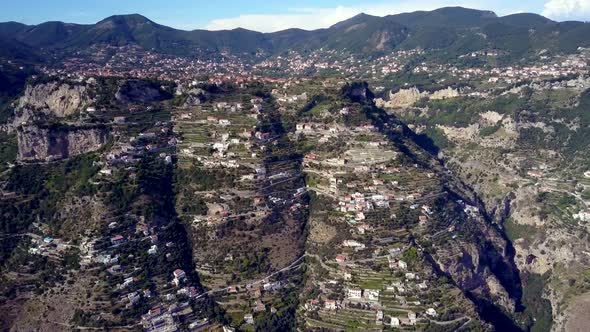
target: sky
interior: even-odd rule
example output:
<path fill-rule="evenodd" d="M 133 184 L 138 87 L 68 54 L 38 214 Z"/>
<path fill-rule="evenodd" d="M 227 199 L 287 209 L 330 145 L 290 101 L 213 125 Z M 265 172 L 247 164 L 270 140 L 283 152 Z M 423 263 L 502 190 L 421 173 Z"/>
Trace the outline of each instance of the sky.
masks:
<path fill-rule="evenodd" d="M 0 0 L 0 21 L 14 21 L 30 24 L 36 24 L 47 21 L 61 21 L 73 23 L 95 23 L 110 15 L 138 13 L 158 23 L 183 30 L 204 29 L 214 30 L 231 29 L 239 27 L 264 32 L 269 32 L 292 28 L 313 29 L 324 28 L 362 12 L 379 16 L 419 10 L 430 10 L 447 6 L 461 6 L 470 8 L 490 10 L 502 15 L 525 12 L 538 13 L 555 20 L 573 20 L 590 21 L 590 0 L 401 0 L 255 0 L 82 0 Z"/>

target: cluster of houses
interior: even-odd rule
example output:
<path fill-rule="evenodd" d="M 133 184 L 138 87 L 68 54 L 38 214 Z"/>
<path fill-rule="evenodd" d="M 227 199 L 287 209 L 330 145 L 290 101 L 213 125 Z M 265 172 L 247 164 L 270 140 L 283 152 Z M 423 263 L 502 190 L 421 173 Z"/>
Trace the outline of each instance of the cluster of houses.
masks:
<path fill-rule="evenodd" d="M 466 80 L 481 79 L 493 84 L 500 83 L 513 84 L 533 79 L 566 77 L 572 75 L 589 75 L 588 60 L 585 55 L 581 54 L 571 55 L 565 58 L 544 59 L 537 64 L 518 66 L 496 67 L 489 69 L 479 67 L 461 68 L 455 66 L 451 64 L 422 63 L 413 68 L 413 74 L 426 73 L 431 74 L 435 73 L 444 74 Z M 461 57 L 482 57 L 497 56 L 498 52 L 474 52 Z"/>
<path fill-rule="evenodd" d="M 434 209 L 425 201 L 433 192 L 424 193 L 425 187 L 432 181 L 436 181 L 432 172 L 416 172 L 420 176 L 415 178 L 407 174 L 413 171 L 411 165 L 403 165 L 396 160 L 394 148 L 373 125 L 367 124 L 349 128 L 336 124 L 309 121 L 296 124 L 295 132 L 306 135 L 302 139 L 315 139 L 331 128 L 339 128 L 329 133 L 346 143 L 339 152 L 311 151 L 304 158 L 304 171 L 314 177 L 313 184 L 308 189 L 330 197 L 334 203 L 323 208 L 333 215 L 335 222 L 341 222 L 343 233 L 339 245 L 340 253 L 335 255 L 335 260 L 327 260 L 340 275 L 334 279 L 323 280 L 317 283 L 322 292 L 318 297 L 308 300 L 303 307 L 306 312 L 318 312 L 321 318 L 328 311 L 362 310 L 375 313 L 375 325 L 394 328 L 415 325 L 421 320 L 433 319 L 439 315 L 434 306 L 424 309 L 426 296 L 431 290 L 429 279 L 421 277 L 421 272 L 409 270 L 409 264 L 401 257 L 403 250 L 399 245 L 393 246 L 374 240 L 383 237 L 382 219 L 398 219 L 394 212 L 396 206 L 404 204 L 417 216 L 417 223 L 424 227 L 436 217 Z M 407 315 L 385 315 L 383 311 L 400 306 L 409 308 Z M 394 280 L 377 282 L 378 276 L 372 273 L 384 273 Z M 464 203 L 463 208 L 469 211 L 475 208 Z M 372 272 L 375 265 L 380 265 L 379 272 Z M 380 215 L 377 221 L 371 216 Z M 387 154 L 394 157 L 380 158 Z M 357 136 L 363 137 L 359 141 L 355 140 Z M 338 113 L 332 116 L 342 116 Z"/>
<path fill-rule="evenodd" d="M 247 109 L 243 103 L 217 102 L 212 109 L 201 108 L 200 114 L 186 111 L 177 116 L 179 123 L 187 122 L 199 124 L 203 128 L 207 128 L 210 137 L 207 137 L 207 142 L 193 142 L 187 134 L 179 143 L 179 153 L 184 157 L 193 158 L 202 163 L 204 167 L 212 169 L 221 168 L 240 168 L 242 158 L 256 158 L 257 153 L 254 139 L 259 140 L 264 140 L 268 138 L 268 134 L 254 131 L 255 124 L 262 109 L 260 98 L 251 98 L 252 107 Z M 226 117 L 235 112 L 240 112 L 240 116 L 248 114 L 242 123 L 236 123 Z M 195 152 L 204 148 L 211 149 L 213 153 Z M 212 112 L 217 115 L 204 115 Z"/>
<path fill-rule="evenodd" d="M 263 158 L 269 145 L 275 144 L 277 138 L 263 126 L 258 126 L 266 120 L 263 98 L 253 97 L 247 102 L 217 102 L 213 104 L 204 103 L 190 109 L 177 109 L 173 116 L 178 121 L 175 130 L 180 137 L 178 143 L 179 163 L 189 163 L 200 169 L 205 173 L 210 171 L 231 176 L 233 185 L 225 186 L 215 190 L 195 191 L 194 195 L 207 202 L 207 210 L 201 214 L 182 213 L 180 217 L 192 221 L 192 227 L 201 231 L 213 231 L 233 221 L 252 224 L 267 217 L 271 210 L 271 205 L 286 205 L 293 212 L 302 206 L 296 201 L 306 190 L 304 186 L 282 188 L 274 192 L 270 189 L 276 184 L 282 184 L 297 178 L 301 175 L 291 164 L 300 163 L 299 159 L 273 162 L 268 162 Z M 277 309 L 271 300 L 285 285 L 279 280 L 275 280 L 271 277 L 259 276 L 264 279 L 242 280 L 243 284 L 236 284 L 236 277 L 223 272 L 230 266 L 234 266 L 238 256 L 244 253 L 238 248 L 228 248 L 228 252 L 222 257 L 212 260 L 196 260 L 197 271 L 201 274 L 219 276 L 219 278 L 211 278 L 206 286 L 209 290 L 208 295 L 216 297 L 223 307 L 243 317 L 242 323 L 253 326 L 257 317 L 265 312 L 276 313 Z M 173 282 L 183 288 L 183 278 L 174 276 Z M 195 131 L 195 122 L 198 127 Z M 267 189 L 261 194 L 263 188 Z"/>

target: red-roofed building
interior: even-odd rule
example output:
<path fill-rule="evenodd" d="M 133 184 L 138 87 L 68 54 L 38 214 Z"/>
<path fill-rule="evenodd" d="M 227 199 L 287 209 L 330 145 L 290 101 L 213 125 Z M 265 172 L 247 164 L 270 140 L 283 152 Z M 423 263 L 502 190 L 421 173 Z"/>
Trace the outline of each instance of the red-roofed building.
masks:
<path fill-rule="evenodd" d="M 115 235 L 115 236 L 110 239 L 110 240 L 113 245 L 117 245 L 122 244 L 125 240 L 125 238 L 121 235 Z"/>
<path fill-rule="evenodd" d="M 184 271 L 180 269 L 176 269 L 173 273 L 174 278 L 177 279 L 182 279 L 186 278 L 186 275 Z"/>

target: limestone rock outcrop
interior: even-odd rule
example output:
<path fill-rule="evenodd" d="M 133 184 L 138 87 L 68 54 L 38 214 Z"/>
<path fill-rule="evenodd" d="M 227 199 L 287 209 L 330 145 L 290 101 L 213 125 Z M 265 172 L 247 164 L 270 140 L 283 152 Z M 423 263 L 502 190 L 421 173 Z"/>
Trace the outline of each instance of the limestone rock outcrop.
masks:
<path fill-rule="evenodd" d="M 449 87 L 448 88 L 436 91 L 429 96 L 430 99 L 437 100 L 452 98 L 460 96 L 459 90 Z"/>
<path fill-rule="evenodd" d="M 18 145 L 18 159 L 26 161 L 46 161 L 62 159 L 81 154 L 98 150 L 108 141 L 108 130 L 104 128 L 64 127 L 53 127 L 43 128 L 32 125 L 19 127 L 17 131 Z"/>
<path fill-rule="evenodd" d="M 438 100 L 457 97 L 460 96 L 460 91 L 451 87 L 433 92 L 432 94 L 426 91 L 422 92 L 417 87 L 413 87 L 406 89 L 400 89 L 397 93 L 390 92 L 387 100 L 380 99 L 376 100 L 377 106 L 388 108 L 398 108 L 411 107 L 422 98 L 426 98 L 434 100 Z"/>
<path fill-rule="evenodd" d="M 71 85 L 67 83 L 52 82 L 44 84 L 28 85 L 23 95 L 17 102 L 17 109 L 25 110 L 40 111 L 46 114 L 50 114 L 60 118 L 66 117 L 77 113 L 82 108 L 92 102 L 86 87 L 82 85 Z"/>

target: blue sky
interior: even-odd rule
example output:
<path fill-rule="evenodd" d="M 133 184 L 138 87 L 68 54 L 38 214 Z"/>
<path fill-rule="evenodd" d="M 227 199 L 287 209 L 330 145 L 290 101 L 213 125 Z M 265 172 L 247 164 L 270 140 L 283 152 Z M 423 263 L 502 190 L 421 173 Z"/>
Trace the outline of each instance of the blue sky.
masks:
<path fill-rule="evenodd" d="M 590 0 L 389 0 L 355 0 L 220 0 L 214 1 L 192 0 L 33 0 L 3 1 L 0 13 L 0 21 L 16 21 L 31 24 L 54 20 L 78 23 L 94 23 L 105 17 L 115 14 L 139 13 L 159 23 L 187 30 L 200 28 L 217 30 L 240 27 L 267 32 L 293 27 L 312 29 L 325 27 L 362 12 L 380 16 L 417 10 L 429 10 L 445 6 L 459 5 L 466 7 L 492 10 L 501 15 L 522 12 L 532 12 L 542 14 L 556 20 L 590 20 Z"/>

